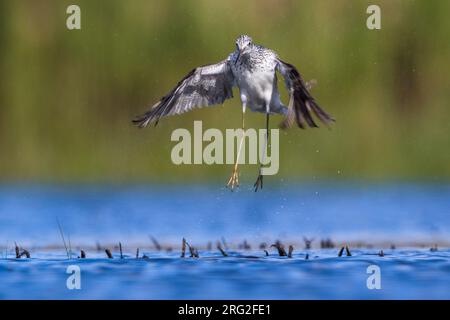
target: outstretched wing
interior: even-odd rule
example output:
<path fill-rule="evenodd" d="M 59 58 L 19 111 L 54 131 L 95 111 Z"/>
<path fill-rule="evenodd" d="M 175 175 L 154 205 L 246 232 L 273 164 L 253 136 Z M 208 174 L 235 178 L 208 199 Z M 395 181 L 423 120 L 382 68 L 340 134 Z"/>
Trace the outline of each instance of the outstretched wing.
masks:
<path fill-rule="evenodd" d="M 290 94 L 290 99 L 288 109 L 288 113 L 285 120 L 281 124 L 281 128 L 288 128 L 293 124 L 294 118 L 301 129 L 305 128 L 305 122 L 310 127 L 318 127 L 311 114 L 314 113 L 318 119 L 326 125 L 328 125 L 335 121 L 332 117 L 319 106 L 311 95 L 308 90 L 308 85 L 303 80 L 296 68 L 292 65 L 278 59 L 277 69 L 283 76 L 285 80 L 286 86 Z"/>
<path fill-rule="evenodd" d="M 235 83 L 233 74 L 227 59 L 219 63 L 195 68 L 181 80 L 174 89 L 167 94 L 148 111 L 143 115 L 133 120 L 134 123 L 140 127 L 145 127 L 150 123 L 154 121 L 156 125 L 161 117 L 166 116 L 180 114 L 194 109 L 192 108 L 221 104 L 227 99 L 232 98 L 232 89 Z"/>

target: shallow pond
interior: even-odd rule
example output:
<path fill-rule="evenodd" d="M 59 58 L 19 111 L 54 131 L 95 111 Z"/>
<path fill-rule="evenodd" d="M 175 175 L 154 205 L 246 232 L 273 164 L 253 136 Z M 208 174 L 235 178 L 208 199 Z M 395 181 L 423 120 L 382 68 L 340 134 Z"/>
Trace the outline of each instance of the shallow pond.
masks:
<path fill-rule="evenodd" d="M 5 186 L 0 187 L 0 245 L 3 249 L 0 261 L 0 298 L 64 298 L 192 299 L 196 298 L 213 299 L 332 299 L 349 298 L 386 299 L 427 298 L 450 299 L 450 251 L 447 246 L 450 238 L 450 185 L 385 184 L 367 185 L 355 183 L 312 183 L 273 187 L 269 186 L 256 194 L 245 188 L 233 193 L 215 186 L 164 187 L 148 186 Z M 266 257 L 264 251 L 258 247 L 261 242 L 271 244 L 278 239 L 295 247 L 292 259 L 277 256 L 276 250 L 268 248 L 270 256 Z M 88 258 L 67 260 L 56 220 L 61 222 L 66 242 L 74 248 L 85 248 Z M 347 243 L 351 245 L 352 257 L 337 257 L 338 248 L 320 249 L 319 242 L 325 237 L 333 239 L 336 244 Z M 69 276 L 66 272 L 68 265 L 78 265 L 81 271 L 81 290 L 67 290 L 66 281 Z M 199 249 L 200 259 L 180 258 L 179 247 L 183 236 Z M 381 290 L 369 290 L 367 286 L 367 267 L 377 265 L 381 272 Z M 106 246 L 120 242 L 124 245 L 125 259 L 119 259 L 117 248 L 111 247 L 115 258 L 106 260 L 104 252 L 95 250 L 96 242 Z M 31 259 L 14 259 L 14 241 L 31 252 Z M 227 243 L 229 257 L 223 257 L 215 248 L 215 242 L 223 237 Z M 155 251 L 150 235 L 163 245 L 173 247 L 172 251 Z M 312 250 L 305 250 L 302 240 L 303 236 L 314 238 Z M 245 240 L 252 246 L 250 250 L 238 249 L 238 244 Z M 145 254 L 149 259 L 135 259 L 135 247 L 141 247 L 140 257 Z M 439 251 L 428 250 L 431 243 L 438 243 Z M 205 250 L 209 240 L 213 245 L 211 250 Z M 385 257 L 376 255 L 383 248 Z M 396 244 L 397 249 L 389 249 L 390 244 Z M 355 244 L 366 243 L 359 248 Z"/>

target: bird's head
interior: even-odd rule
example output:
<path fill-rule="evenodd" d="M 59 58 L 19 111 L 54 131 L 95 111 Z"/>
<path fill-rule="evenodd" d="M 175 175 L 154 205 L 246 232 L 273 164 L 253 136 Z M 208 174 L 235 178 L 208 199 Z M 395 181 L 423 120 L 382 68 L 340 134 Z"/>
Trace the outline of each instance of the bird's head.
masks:
<path fill-rule="evenodd" d="M 242 35 L 238 37 L 236 41 L 236 47 L 239 52 L 242 52 L 253 43 L 253 42 L 251 37 L 247 35 Z"/>

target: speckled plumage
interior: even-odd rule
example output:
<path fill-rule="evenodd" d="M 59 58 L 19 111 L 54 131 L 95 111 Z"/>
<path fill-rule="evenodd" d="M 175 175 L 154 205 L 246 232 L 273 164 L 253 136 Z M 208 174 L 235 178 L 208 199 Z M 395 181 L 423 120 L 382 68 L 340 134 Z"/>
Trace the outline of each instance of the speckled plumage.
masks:
<path fill-rule="evenodd" d="M 276 70 L 278 57 L 274 51 L 252 43 L 251 42 L 242 47 L 237 46 L 236 51 L 231 54 L 229 58 L 232 72 L 235 78 L 236 84 L 240 91 L 240 95 L 242 103 L 247 106 L 253 111 L 267 113 L 276 113 L 287 114 L 287 108 L 281 102 L 277 86 Z"/>

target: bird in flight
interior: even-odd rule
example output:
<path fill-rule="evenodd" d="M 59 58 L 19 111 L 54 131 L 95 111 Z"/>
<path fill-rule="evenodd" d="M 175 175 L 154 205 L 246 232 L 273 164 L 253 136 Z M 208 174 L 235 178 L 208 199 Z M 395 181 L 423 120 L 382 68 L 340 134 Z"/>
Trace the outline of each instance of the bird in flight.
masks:
<path fill-rule="evenodd" d="M 228 56 L 228 58 L 218 63 L 195 68 L 190 72 L 167 94 L 151 107 L 149 111 L 133 120 L 135 124 L 142 128 L 151 123 L 157 124 L 162 117 L 181 114 L 196 108 L 221 104 L 226 100 L 233 97 L 232 89 L 238 86 L 242 105 L 242 129 L 245 130 L 244 116 L 248 106 L 252 112 L 264 113 L 266 117 L 266 134 L 264 151 L 266 151 L 269 140 L 269 115 L 274 114 L 280 114 L 286 116 L 280 127 L 285 128 L 291 127 L 295 121 L 302 130 L 307 126 L 312 127 L 318 127 L 312 115 L 313 114 L 327 126 L 335 120 L 318 105 L 309 92 L 311 83 L 305 83 L 295 66 L 281 60 L 275 52 L 262 46 L 254 44 L 251 37 L 243 34 L 237 38 L 235 51 Z M 238 152 L 231 176 L 226 185 L 232 190 L 239 185 L 238 161 L 244 137 L 243 135 L 240 142 Z M 286 87 L 289 93 L 289 102 L 286 107 L 281 101 L 277 85 L 277 70 L 284 78 Z M 255 191 L 263 187 L 262 163 L 260 163 L 259 173 L 254 186 Z"/>

